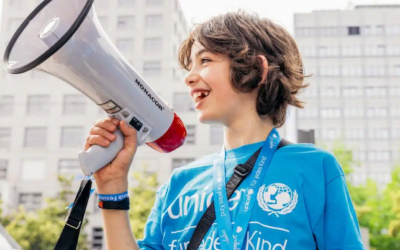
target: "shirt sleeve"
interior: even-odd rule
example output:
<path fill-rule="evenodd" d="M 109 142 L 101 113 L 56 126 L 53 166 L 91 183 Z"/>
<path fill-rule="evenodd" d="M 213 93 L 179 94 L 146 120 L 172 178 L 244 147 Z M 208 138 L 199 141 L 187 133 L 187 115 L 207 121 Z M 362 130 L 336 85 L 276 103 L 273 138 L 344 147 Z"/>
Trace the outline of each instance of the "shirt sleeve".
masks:
<path fill-rule="evenodd" d="M 162 244 L 163 240 L 163 234 L 161 228 L 161 220 L 164 202 L 167 190 L 168 183 L 163 184 L 157 191 L 155 202 L 150 213 L 145 226 L 144 231 L 144 235 L 143 239 L 137 241 L 139 248 L 143 250 L 153 249 L 154 250 L 165 250 Z"/>
<path fill-rule="evenodd" d="M 318 248 L 318 249 L 331 250 L 366 250 L 363 246 L 358 221 L 348 190 L 344 174 L 341 174 L 333 179 L 329 180 L 325 187 L 325 206 L 322 214 L 314 228 L 314 233 Z M 333 166 L 340 168 L 339 163 L 330 161 L 337 166 Z"/>

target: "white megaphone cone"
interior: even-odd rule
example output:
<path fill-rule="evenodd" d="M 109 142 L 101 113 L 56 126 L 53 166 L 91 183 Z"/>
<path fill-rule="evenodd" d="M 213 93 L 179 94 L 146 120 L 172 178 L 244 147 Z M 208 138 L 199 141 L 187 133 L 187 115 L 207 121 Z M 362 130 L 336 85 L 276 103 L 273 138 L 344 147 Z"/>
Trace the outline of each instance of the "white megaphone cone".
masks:
<path fill-rule="evenodd" d="M 160 152 L 170 152 L 183 145 L 186 137 L 186 130 L 184 124 L 167 103 L 160 98 L 119 52 L 105 33 L 99 22 L 93 7 L 93 0 L 45 0 L 33 11 L 17 30 L 7 47 L 4 57 L 5 68 L 9 73 L 16 74 L 23 73 L 32 69 L 37 69 L 52 75 L 70 84 L 88 97 L 107 112 L 109 116 L 125 121 L 137 130 L 138 140 L 138 146 L 144 143 Z M 79 158 L 82 170 L 85 175 L 92 174 L 112 161 L 123 146 L 123 135 L 118 129 L 114 134 L 118 137 L 109 147 L 93 146 L 86 151 L 79 152 Z"/>

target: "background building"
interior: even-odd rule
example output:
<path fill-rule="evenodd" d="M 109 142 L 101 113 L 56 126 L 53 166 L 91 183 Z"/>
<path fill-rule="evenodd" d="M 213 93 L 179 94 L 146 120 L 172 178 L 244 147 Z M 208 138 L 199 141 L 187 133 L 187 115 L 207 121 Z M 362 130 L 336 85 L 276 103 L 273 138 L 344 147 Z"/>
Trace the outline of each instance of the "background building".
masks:
<path fill-rule="evenodd" d="M 106 117 L 105 112 L 98 107 L 82 94 L 67 84 L 43 73 L 31 71 L 20 75 L 11 75 L 2 70 L 0 76 L 0 189 L 5 211 L 10 211 L 22 203 L 28 210 L 34 210 L 43 206 L 45 197 L 57 195 L 60 189 L 56 176 L 59 174 L 82 175 L 76 154 L 83 148 L 84 142 L 95 120 Z M 178 0 L 95 0 L 96 10 L 102 25 L 113 42 L 134 67 L 163 98 L 172 105 L 187 127 L 188 135 L 186 145 L 170 154 L 160 154 L 146 146 L 139 147 L 131 170 L 157 171 L 160 184 L 166 181 L 174 168 L 181 166 L 202 156 L 219 150 L 223 141 L 222 126 L 209 126 L 198 123 L 194 105 L 183 81 L 185 72 L 179 68 L 177 57 L 179 45 L 188 34 L 189 30 Z M 1 57 L 12 35 L 26 17 L 42 0 L 3 0 L 0 45 Z M 96 198 L 93 194 L 87 209 L 91 212 L 87 229 L 92 249 L 102 249 L 102 220 L 96 202 Z M 281 129 L 282 134 L 293 141 L 296 139 L 294 110 L 289 117 L 288 126 Z M 74 182 L 77 191 L 80 180 Z"/>
<path fill-rule="evenodd" d="M 295 28 L 295 37 L 303 56 L 306 74 L 314 74 L 308 81 L 311 85 L 303 94 L 303 100 L 307 101 L 306 109 L 298 111 L 296 122 L 299 129 L 315 129 L 316 143 L 329 146 L 336 140 L 341 139 L 354 151 L 354 158 L 361 163 L 361 168 L 357 168 L 352 176 L 352 181 L 356 184 L 365 182 L 366 178 L 372 178 L 382 185 L 390 181 L 390 174 L 396 160 L 399 156 L 400 142 L 400 31 L 400 5 L 364 5 L 341 10 L 314 11 L 310 13 L 301 13 L 295 14 L 294 22 Z"/>

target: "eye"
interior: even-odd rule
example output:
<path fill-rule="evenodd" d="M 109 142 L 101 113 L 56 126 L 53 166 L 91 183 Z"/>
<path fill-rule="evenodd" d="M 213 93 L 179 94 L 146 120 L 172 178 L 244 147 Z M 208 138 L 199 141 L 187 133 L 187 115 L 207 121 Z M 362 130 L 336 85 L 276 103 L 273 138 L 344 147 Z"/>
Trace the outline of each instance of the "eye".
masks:
<path fill-rule="evenodd" d="M 201 60 L 202 64 L 209 62 L 211 62 L 211 60 L 206 58 L 202 58 Z"/>

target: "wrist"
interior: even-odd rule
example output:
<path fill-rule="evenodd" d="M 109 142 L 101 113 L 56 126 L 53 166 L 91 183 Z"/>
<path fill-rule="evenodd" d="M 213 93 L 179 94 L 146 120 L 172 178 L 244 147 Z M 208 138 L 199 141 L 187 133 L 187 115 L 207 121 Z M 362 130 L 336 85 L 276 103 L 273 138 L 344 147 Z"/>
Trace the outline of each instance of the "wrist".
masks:
<path fill-rule="evenodd" d="M 119 194 L 128 191 L 128 183 L 127 179 L 115 179 L 104 183 L 97 180 L 96 181 L 97 190 L 98 194 L 105 194 L 103 195 L 112 194 Z"/>

